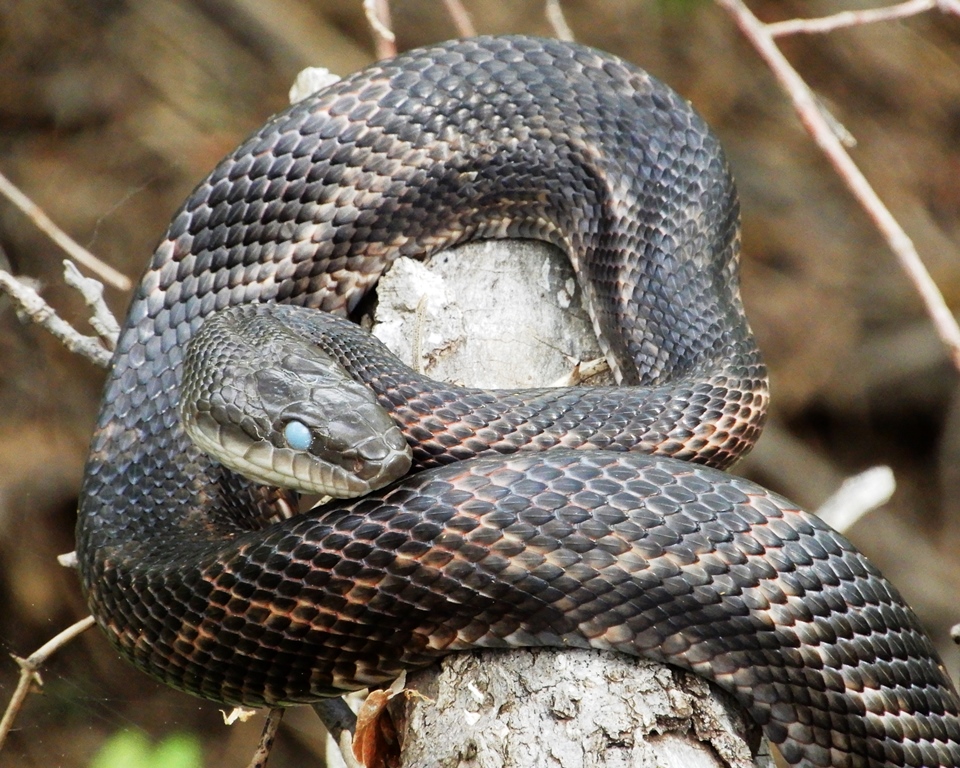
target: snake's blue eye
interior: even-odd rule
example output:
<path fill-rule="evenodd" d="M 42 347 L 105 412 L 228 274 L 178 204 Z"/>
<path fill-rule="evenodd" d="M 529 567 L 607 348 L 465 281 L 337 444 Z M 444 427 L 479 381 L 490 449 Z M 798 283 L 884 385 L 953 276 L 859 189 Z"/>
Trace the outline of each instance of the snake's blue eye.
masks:
<path fill-rule="evenodd" d="M 312 435 L 308 427 L 300 421 L 292 420 L 285 425 L 284 430 L 284 436 L 287 443 L 290 448 L 296 450 L 304 451 L 309 449 L 312 442 Z"/>

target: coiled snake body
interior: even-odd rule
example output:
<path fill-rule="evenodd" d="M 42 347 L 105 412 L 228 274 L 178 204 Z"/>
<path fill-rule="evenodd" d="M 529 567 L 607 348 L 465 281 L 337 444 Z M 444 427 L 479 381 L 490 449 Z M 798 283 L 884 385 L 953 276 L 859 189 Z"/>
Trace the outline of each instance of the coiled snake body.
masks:
<path fill-rule="evenodd" d="M 721 470 L 750 448 L 759 431 L 766 402 L 765 373 L 741 308 L 737 278 L 739 215 L 734 189 L 717 141 L 689 105 L 668 88 L 617 58 L 570 43 L 508 36 L 472 39 L 411 52 L 351 76 L 273 118 L 201 182 L 177 214 L 137 290 L 113 363 L 81 493 L 78 549 L 83 585 L 98 623 L 125 657 L 162 682 L 211 700 L 252 705 L 301 703 L 384 681 L 451 651 L 480 647 L 575 646 L 642 654 L 698 672 L 736 695 L 790 762 L 823 766 L 960 765 L 960 730 L 955 693 L 928 639 L 898 594 L 845 539 L 787 501 Z M 348 314 L 392 259 L 482 237 L 533 237 L 557 243 L 572 255 L 591 315 L 624 388 L 487 393 L 435 384 L 405 369 L 351 326 L 332 318 L 308 325 L 299 306 Z M 375 494 L 275 523 L 288 493 L 249 481 L 201 452 L 185 435 L 178 414 L 185 347 L 207 318 L 230 306 L 240 323 L 274 314 L 366 382 L 403 430 L 419 472 Z"/>

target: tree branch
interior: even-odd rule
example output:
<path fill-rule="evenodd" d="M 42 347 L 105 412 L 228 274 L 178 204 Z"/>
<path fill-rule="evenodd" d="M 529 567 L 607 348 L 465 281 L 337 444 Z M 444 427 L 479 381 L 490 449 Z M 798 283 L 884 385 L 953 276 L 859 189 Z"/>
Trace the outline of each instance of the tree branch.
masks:
<path fill-rule="evenodd" d="M 247 768 L 265 768 L 281 722 L 285 710 L 281 708 L 272 709 L 268 712 L 257 748 Z"/>
<path fill-rule="evenodd" d="M 733 18 L 743 33 L 766 62 L 790 97 L 802 123 L 886 240 L 918 293 L 942 341 L 947 347 L 953 365 L 960 371 L 960 329 L 941 293 L 923 263 L 911 239 L 879 197 L 845 149 L 822 112 L 812 91 L 779 49 L 768 27 L 755 16 L 741 0 L 716 0 Z"/>
<path fill-rule="evenodd" d="M 568 24 L 560 4 L 560 0 L 546 0 L 545 12 L 549 23 L 550 23 L 558 39 L 569 41 L 575 40 L 572 30 Z"/>
<path fill-rule="evenodd" d="M 15 655 L 11 655 L 20 667 L 20 674 L 17 686 L 0 722 L 0 751 L 20 710 L 33 687 L 42 688 L 42 681 L 39 671 L 50 656 L 94 625 L 94 616 L 88 616 L 60 633 L 26 658 L 22 658 Z"/>
<path fill-rule="evenodd" d="M 68 350 L 80 354 L 98 366 L 106 368 L 109 364 L 111 357 L 111 352 L 98 338 L 82 334 L 57 315 L 55 310 L 32 288 L 6 271 L 0 270 L 0 290 L 10 296 L 17 306 L 20 313 L 31 321 L 43 327 L 63 343 Z"/>
<path fill-rule="evenodd" d="M 112 267 L 103 262 L 81 246 L 53 222 L 44 211 L 15 186 L 7 177 L 0 173 L 0 193 L 4 196 L 33 221 L 35 225 L 49 237 L 72 258 L 82 264 L 121 291 L 128 291 L 133 286 L 130 279 Z"/>
<path fill-rule="evenodd" d="M 771 36 L 776 37 L 794 34 L 803 34 L 824 33 L 851 26 L 856 26 L 908 17 L 935 9 L 938 5 L 937 0 L 908 0 L 896 5 L 881 8 L 847 11 L 820 18 L 808 19 L 794 19 L 767 24 L 766 29 Z"/>
<path fill-rule="evenodd" d="M 120 326 L 112 312 L 108 308 L 103 298 L 103 284 L 94 279 L 83 276 L 72 261 L 64 260 L 64 280 L 67 285 L 77 290 L 81 295 L 92 314 L 89 322 L 105 345 L 111 351 L 115 349 L 120 332 Z"/>
<path fill-rule="evenodd" d="M 371 28 L 374 37 L 377 59 L 383 59 L 397 55 L 396 38 L 391 28 L 389 4 L 388 0 L 363 0 L 363 6 L 367 21 Z"/>

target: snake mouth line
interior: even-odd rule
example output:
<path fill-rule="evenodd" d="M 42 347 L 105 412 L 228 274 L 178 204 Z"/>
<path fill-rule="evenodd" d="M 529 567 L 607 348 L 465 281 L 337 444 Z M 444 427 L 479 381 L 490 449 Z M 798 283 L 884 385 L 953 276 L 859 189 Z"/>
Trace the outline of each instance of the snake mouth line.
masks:
<path fill-rule="evenodd" d="M 409 452 L 403 450 L 393 450 L 380 461 L 381 469 L 370 477 L 362 478 L 349 469 L 316 459 L 302 452 L 275 446 L 264 441 L 254 442 L 237 427 L 222 425 L 207 414 L 199 414 L 196 419 L 189 418 L 183 419 L 184 427 L 196 446 L 232 470 L 263 483 L 304 493 L 347 499 L 364 495 L 376 490 L 392 480 L 404 467 L 409 468 L 410 462 Z"/>

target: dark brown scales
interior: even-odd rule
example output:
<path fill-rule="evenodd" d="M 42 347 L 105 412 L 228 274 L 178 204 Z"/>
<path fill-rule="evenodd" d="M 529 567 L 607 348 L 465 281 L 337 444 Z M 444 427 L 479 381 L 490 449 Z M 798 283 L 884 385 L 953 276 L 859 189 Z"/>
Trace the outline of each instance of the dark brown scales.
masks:
<path fill-rule="evenodd" d="M 765 373 L 740 305 L 737 280 L 738 214 L 735 192 L 717 141 L 687 103 L 663 85 L 614 57 L 564 42 L 513 37 L 473 39 L 415 51 L 364 70 L 272 119 L 202 182 L 177 214 L 138 288 L 116 355 L 86 471 L 78 527 L 78 556 L 91 610 L 118 650 L 144 671 L 178 688 L 214 700 L 256 705 L 300 702 L 385 680 L 453 650 L 477 647 L 574 644 L 646 655 L 695 670 L 738 696 L 790 762 L 823 766 L 960 766 L 960 732 L 956 696 L 917 620 L 890 585 L 842 537 L 762 488 L 715 470 L 637 449 L 725 467 L 756 440 L 766 401 Z M 377 370 L 350 343 L 338 353 L 365 375 L 408 432 L 422 466 L 499 450 L 516 456 L 485 456 L 420 472 L 377 495 L 269 526 L 277 495 L 223 469 L 188 444 L 176 417 L 183 348 L 208 313 L 228 306 L 277 302 L 347 313 L 397 255 L 426 253 L 475 237 L 535 237 L 557 243 L 571 254 L 602 341 L 627 388 L 621 396 L 518 393 L 503 400 L 431 385 L 381 359 Z M 625 404 L 636 423 L 616 438 L 608 437 Z M 588 406 L 594 410 L 567 434 L 563 427 Z"/>

